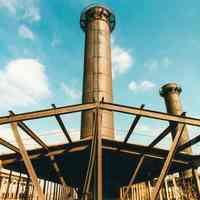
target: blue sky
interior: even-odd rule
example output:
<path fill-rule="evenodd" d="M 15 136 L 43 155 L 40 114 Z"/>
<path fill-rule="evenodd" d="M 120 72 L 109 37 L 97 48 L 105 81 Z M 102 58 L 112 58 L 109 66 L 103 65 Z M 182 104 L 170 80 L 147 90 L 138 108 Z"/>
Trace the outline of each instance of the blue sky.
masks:
<path fill-rule="evenodd" d="M 175 82 L 182 86 L 183 90 L 181 97 L 184 110 L 188 115 L 200 118 L 200 97 L 199 93 L 200 77 L 200 28 L 199 24 L 200 10 L 200 0 L 170 0 L 166 1 L 154 0 L 149 1 L 141 0 L 113 0 L 101 1 L 79 0 L 0 0 L 0 101 L 0 114 L 4 115 L 11 109 L 18 113 L 50 107 L 53 102 L 58 106 L 70 104 L 80 103 L 83 68 L 84 33 L 80 29 L 79 23 L 80 11 L 91 3 L 102 3 L 110 7 L 116 15 L 116 27 L 112 35 L 113 69 L 115 75 L 113 79 L 114 99 L 115 103 L 139 106 L 143 103 L 150 109 L 165 111 L 164 102 L 158 92 L 161 85 L 170 82 Z M 154 120 L 143 119 L 140 123 L 135 135 L 132 139 L 135 143 L 148 144 L 168 123 L 158 123 Z M 59 130 L 54 119 L 45 119 L 27 123 L 49 143 L 64 142 L 64 137 L 54 137 L 60 135 Z M 132 120 L 132 116 L 116 115 L 116 131 L 119 138 L 123 138 Z M 71 116 L 65 116 L 64 120 L 72 135 L 77 138 L 79 131 L 79 114 Z M 2 127 L 2 137 L 7 137 L 9 127 Z M 189 127 L 192 138 L 198 133 L 198 129 Z M 160 146 L 167 147 L 170 140 L 169 138 Z M 200 152 L 200 147 L 196 145 L 195 152 Z M 9 133 L 9 140 L 13 140 Z"/>

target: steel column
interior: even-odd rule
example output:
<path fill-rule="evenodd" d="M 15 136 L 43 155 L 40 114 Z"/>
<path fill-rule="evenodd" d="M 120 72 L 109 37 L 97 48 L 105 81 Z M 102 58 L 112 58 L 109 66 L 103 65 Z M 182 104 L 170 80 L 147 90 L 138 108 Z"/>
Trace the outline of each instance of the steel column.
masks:
<path fill-rule="evenodd" d="M 185 124 L 182 124 L 177 126 L 180 126 L 180 128 L 177 128 L 176 136 L 175 137 L 169 152 L 165 162 L 164 163 L 163 168 L 162 168 L 160 176 L 153 191 L 152 198 L 152 200 L 156 200 L 158 196 L 159 192 L 160 189 L 163 184 L 164 179 L 170 167 L 171 163 L 172 160 L 176 152 L 176 149 L 182 134 L 183 134 L 183 132 L 185 128 Z"/>
<path fill-rule="evenodd" d="M 13 134 L 18 145 L 20 150 L 21 155 L 24 161 L 24 163 L 29 174 L 34 185 L 39 197 L 39 200 L 45 200 L 45 197 L 38 182 L 37 177 L 37 176 L 31 162 L 27 153 L 25 147 L 23 143 L 20 135 L 17 128 L 17 123 L 15 122 L 13 123 L 11 123 L 11 127 L 13 132 Z"/>

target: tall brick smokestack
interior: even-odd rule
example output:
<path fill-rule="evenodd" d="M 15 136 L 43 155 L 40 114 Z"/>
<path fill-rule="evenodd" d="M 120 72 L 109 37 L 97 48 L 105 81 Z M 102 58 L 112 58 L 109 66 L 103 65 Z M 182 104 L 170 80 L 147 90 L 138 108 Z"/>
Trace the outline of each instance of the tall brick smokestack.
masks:
<path fill-rule="evenodd" d="M 103 6 L 99 5 L 92 5 L 83 10 L 81 15 L 80 22 L 81 27 L 85 34 L 85 47 L 84 66 L 83 89 L 83 95 L 82 99 L 83 103 L 87 103 L 96 101 L 100 101 L 103 97 L 105 102 L 112 102 L 112 74 L 111 51 L 110 36 L 115 26 L 115 17 L 113 13 L 107 8 Z M 101 127 L 100 129 L 102 137 L 114 138 L 113 117 L 113 113 L 109 111 L 102 111 L 102 118 Z M 93 111 L 85 111 L 82 113 L 81 132 L 81 138 L 85 138 L 91 136 L 92 134 L 94 119 L 94 115 Z"/>

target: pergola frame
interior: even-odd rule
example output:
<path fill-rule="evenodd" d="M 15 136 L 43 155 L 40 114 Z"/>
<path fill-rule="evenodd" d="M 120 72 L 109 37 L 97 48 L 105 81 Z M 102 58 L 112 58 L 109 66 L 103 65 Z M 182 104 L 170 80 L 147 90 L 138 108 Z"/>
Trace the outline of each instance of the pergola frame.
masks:
<path fill-rule="evenodd" d="M 200 140 L 200 135 L 198 135 L 193 139 L 186 143 L 178 147 L 177 146 L 185 125 L 200 126 L 200 119 L 190 117 L 174 115 L 156 111 L 144 109 L 144 104 L 139 108 L 122 105 L 109 103 L 103 102 L 98 102 L 59 107 L 52 104 L 53 108 L 32 112 L 17 114 L 10 112 L 10 115 L 0 117 L 0 125 L 7 124 L 11 124 L 12 130 L 19 148 L 0 138 L 0 144 L 21 155 L 29 175 L 39 195 L 41 200 L 45 199 L 44 198 L 42 191 L 37 180 L 37 176 L 32 166 L 31 159 L 37 158 L 40 154 L 29 156 L 21 138 L 17 128 L 19 127 L 23 130 L 36 142 L 44 149 L 46 154 L 52 162 L 54 168 L 58 175 L 61 184 L 66 185 L 65 181 L 59 171 L 59 167 L 54 160 L 54 155 L 62 153 L 64 150 L 61 149 L 56 151 L 51 152 L 50 147 L 43 142 L 23 121 L 49 117 L 55 117 L 67 139 L 70 144 L 74 144 L 61 118 L 61 115 L 66 114 L 90 110 L 94 110 L 96 111 L 94 123 L 95 124 L 92 138 L 88 138 L 92 140 L 91 146 L 90 157 L 85 181 L 82 192 L 78 191 L 82 199 L 87 199 L 87 195 L 91 187 L 91 182 L 92 176 L 95 178 L 93 191 L 95 191 L 95 199 L 99 200 L 103 200 L 103 185 L 102 178 L 103 174 L 102 169 L 102 149 L 105 148 L 101 137 L 99 129 L 101 128 L 101 114 L 102 110 L 107 110 L 109 111 L 123 113 L 136 116 L 123 142 L 124 144 L 127 143 L 141 117 L 151 118 L 154 119 L 171 122 L 175 122 L 176 125 L 181 127 L 178 132 L 166 157 L 162 157 L 165 161 L 159 177 L 152 195 L 152 200 L 156 200 L 165 177 L 173 160 L 179 152 L 199 142 Z M 159 152 L 154 146 L 160 142 L 165 136 L 171 132 L 174 127 L 168 126 L 148 147 L 149 151 L 144 150 L 139 160 L 136 170 L 133 170 L 133 175 L 128 185 L 133 184 L 139 170 L 146 156 L 156 156 L 152 152 Z M 190 165 L 197 167 L 191 159 Z M 200 188 L 196 175 L 195 177 L 198 188 Z M 118 147 L 123 149 L 123 145 Z"/>

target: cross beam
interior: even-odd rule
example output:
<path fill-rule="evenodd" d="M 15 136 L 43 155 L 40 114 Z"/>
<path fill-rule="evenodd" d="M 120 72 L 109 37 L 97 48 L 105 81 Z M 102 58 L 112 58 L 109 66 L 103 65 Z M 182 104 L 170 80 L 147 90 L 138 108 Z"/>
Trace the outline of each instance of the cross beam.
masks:
<path fill-rule="evenodd" d="M 69 143 L 72 143 L 71 137 L 70 136 L 60 116 L 61 115 L 55 115 L 55 117 L 63 132 L 67 139 Z M 55 104 L 52 104 L 52 106 L 55 110 L 56 108 Z"/>
<path fill-rule="evenodd" d="M 132 123 L 128 132 L 124 140 L 124 143 L 128 143 L 127 142 L 133 132 L 141 117 L 141 115 L 137 115 Z M 143 109 L 145 106 L 143 103 L 140 108 L 141 109 Z"/>
<path fill-rule="evenodd" d="M 183 144 L 177 148 L 177 152 L 178 152 L 182 151 L 191 146 L 194 145 L 200 141 L 200 135 L 197 136 L 189 141 Z"/>
<path fill-rule="evenodd" d="M 48 145 L 47 145 L 32 131 L 25 123 L 20 121 L 21 122 L 17 122 L 17 125 L 32 138 L 32 139 L 46 150 L 49 152 L 49 148 Z M 61 175 L 59 167 L 56 161 L 55 162 L 55 157 L 54 155 L 50 155 L 48 156 L 52 164 L 54 169 L 57 174 L 60 181 L 63 186 L 66 186 L 66 183 L 62 175 Z M 10 111 L 10 114 L 14 116 L 16 114 L 12 111 Z"/>
<path fill-rule="evenodd" d="M 8 142 L 1 138 L 0 139 L 0 144 L 15 152 L 16 153 L 20 153 L 20 150 L 16 147 Z"/>
<path fill-rule="evenodd" d="M 166 121 L 170 121 L 179 123 L 183 123 L 195 126 L 200 126 L 200 119 L 183 116 L 178 115 L 174 115 L 166 113 L 150 110 L 127 106 L 123 105 L 108 103 L 102 103 L 100 106 L 100 108 L 105 110 L 117 112 L 133 115 L 140 115 L 143 117 L 144 117 L 161 120 Z"/>
<path fill-rule="evenodd" d="M 137 108 L 135 107 L 131 107 L 123 105 L 102 102 L 99 106 L 100 109 L 106 110 L 134 115 L 140 115 L 144 117 L 155 119 L 180 123 L 183 123 L 195 126 L 200 126 L 200 119 L 189 117 L 176 115 L 172 115 L 167 113 L 150 110 Z M 73 105 L 61 107 L 43 110 L 32 112 L 18 114 L 14 116 L 6 116 L 0 117 L 0 125 L 14 122 L 30 120 L 42 118 L 71 113 L 84 111 L 87 110 L 96 109 L 97 107 L 97 103 L 90 103 L 86 104 L 83 104 Z"/>
<path fill-rule="evenodd" d="M 20 128 L 27 134 L 37 143 L 42 147 L 46 149 L 48 149 L 48 146 L 34 133 L 24 122 L 20 121 L 17 123 Z M 10 114 L 14 116 L 17 115 L 12 111 L 10 111 Z"/>
<path fill-rule="evenodd" d="M 17 114 L 14 116 L 8 116 L 0 117 L 0 125 L 6 124 L 14 122 L 30 120 L 42 118 L 49 117 L 61 114 L 67 114 L 72 113 L 79 112 L 87 110 L 95 109 L 97 104 L 95 103 L 89 103 L 87 104 L 81 104 L 59 107 L 55 109 L 54 108 L 42 110 L 32 112 Z"/>

